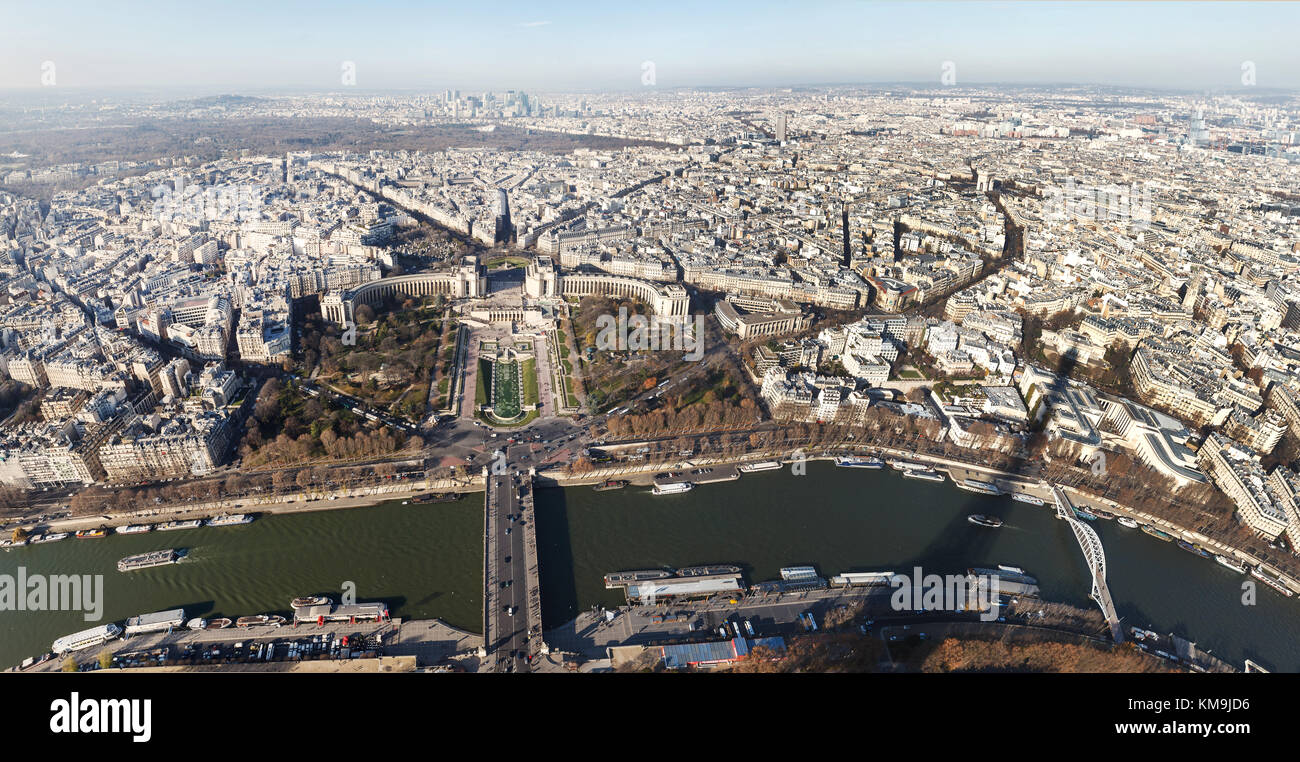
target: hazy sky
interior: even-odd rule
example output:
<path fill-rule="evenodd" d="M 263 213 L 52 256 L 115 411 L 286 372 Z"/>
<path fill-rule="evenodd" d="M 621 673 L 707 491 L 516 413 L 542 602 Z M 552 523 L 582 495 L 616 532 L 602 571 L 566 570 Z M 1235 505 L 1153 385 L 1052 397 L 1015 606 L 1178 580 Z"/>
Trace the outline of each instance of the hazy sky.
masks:
<path fill-rule="evenodd" d="M 1290 3 L 954 2 L 765 2 L 609 0 L 605 2 L 300 2 L 221 0 L 198 3 L 0 0 L 0 88 L 40 88 L 43 63 L 53 61 L 56 85 L 76 88 L 186 86 L 226 92 L 293 88 L 340 89 L 343 61 L 354 61 L 357 88 L 484 89 L 634 89 L 642 87 L 643 61 L 654 61 L 656 87 L 814 84 L 898 81 L 939 83 L 944 61 L 953 61 L 957 82 L 1089 83 L 1203 89 L 1241 87 L 1243 61 L 1253 61 L 1259 87 L 1300 88 L 1300 57 L 1294 54 L 1300 23 L 1300 5 Z"/>

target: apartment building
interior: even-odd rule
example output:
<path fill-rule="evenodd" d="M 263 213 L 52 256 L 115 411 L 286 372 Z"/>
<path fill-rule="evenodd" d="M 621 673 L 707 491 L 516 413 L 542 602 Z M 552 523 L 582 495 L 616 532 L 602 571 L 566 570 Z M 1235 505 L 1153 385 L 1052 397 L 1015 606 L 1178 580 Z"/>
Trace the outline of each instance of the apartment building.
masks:
<path fill-rule="evenodd" d="M 715 303 L 714 313 L 724 330 L 735 334 L 742 340 L 766 336 L 774 336 L 806 330 L 812 323 L 812 316 L 804 311 L 797 305 L 787 300 L 771 299 L 729 295 Z"/>
<path fill-rule="evenodd" d="M 1254 531 L 1270 540 L 1274 540 L 1286 531 L 1289 537 L 1295 530 L 1290 528 L 1291 517 L 1287 515 L 1285 497 L 1278 492 L 1275 481 L 1269 479 L 1259 461 L 1258 455 L 1250 448 L 1235 444 L 1221 435 L 1214 432 L 1204 443 L 1198 454 L 1200 464 L 1213 480 L 1216 486 L 1228 496 L 1236 506 L 1238 518 Z"/>

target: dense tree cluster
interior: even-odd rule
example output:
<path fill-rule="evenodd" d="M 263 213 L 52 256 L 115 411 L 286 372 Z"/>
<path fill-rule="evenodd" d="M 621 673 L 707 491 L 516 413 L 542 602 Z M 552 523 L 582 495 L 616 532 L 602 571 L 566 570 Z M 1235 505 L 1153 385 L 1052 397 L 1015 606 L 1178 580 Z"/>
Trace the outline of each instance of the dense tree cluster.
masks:
<path fill-rule="evenodd" d="M 435 295 L 420 302 L 413 299 L 389 300 L 377 308 L 363 304 L 358 306 L 355 313 L 358 324 L 356 344 L 344 345 L 339 327 L 325 322 L 316 314 L 305 321 L 299 368 L 305 376 L 317 372 L 316 380 L 358 397 L 377 407 L 387 408 L 394 415 L 418 422 L 424 415 L 431 381 L 450 375 L 454 359 L 455 324 L 448 322 L 444 337 L 443 321 L 445 299 Z"/>
<path fill-rule="evenodd" d="M 742 673 L 861 673 L 877 671 L 885 654 L 884 644 L 877 638 L 844 633 L 827 632 L 814 636 L 801 635 L 789 638 L 783 651 L 761 646 L 754 648 L 747 657 L 735 664 L 731 671 Z"/>
<path fill-rule="evenodd" d="M 398 469 L 391 462 L 358 466 L 324 465 L 233 473 L 226 476 L 145 486 L 94 485 L 83 489 L 70 499 L 69 506 L 72 514 L 83 516 L 156 508 L 172 509 L 186 504 L 218 500 L 280 495 L 293 492 L 360 487 L 390 482 Z"/>
<path fill-rule="evenodd" d="M 20 382 L 9 379 L 0 382 L 0 420 L 12 414 L 14 418 L 8 422 L 11 426 L 39 419 L 40 400 L 36 389 Z"/>
<path fill-rule="evenodd" d="M 408 442 L 404 436 L 385 427 L 373 428 L 347 408 L 316 397 L 308 397 L 294 384 L 272 379 L 265 383 L 259 393 L 239 447 L 239 453 L 245 467 L 298 464 L 325 458 L 344 460 L 384 456 L 406 447 L 420 447 L 419 439 Z"/>
<path fill-rule="evenodd" d="M 700 397 L 698 402 L 688 403 L 678 398 L 669 401 L 663 408 L 639 415 L 626 415 L 610 417 L 608 425 L 609 433 L 613 437 L 662 436 L 666 434 L 739 428 L 753 426 L 759 417 L 758 407 L 751 398 L 719 400 L 713 390 L 708 390 Z"/>
<path fill-rule="evenodd" d="M 601 345 L 603 324 L 602 315 L 618 319 L 624 314 L 629 323 L 637 314 L 648 319 L 653 315 L 645 304 L 634 299 L 612 299 L 605 297 L 585 297 L 573 311 L 571 323 L 578 348 L 578 358 L 590 411 L 603 411 L 647 390 L 646 383 L 653 378 L 656 384 L 666 378 L 676 378 L 694 369 L 695 363 L 685 358 L 688 352 L 674 349 L 636 349 Z M 686 397 L 687 404 L 698 402 L 711 390 L 713 397 L 705 402 L 732 397 L 738 393 L 752 398 L 756 396 L 746 374 L 731 351 L 722 356 L 710 357 L 703 362 L 715 363 L 709 374 L 709 387 L 697 388 L 694 394 L 682 389 L 676 389 Z M 706 347 L 724 343 L 714 320 L 706 320 L 703 339 Z"/>
<path fill-rule="evenodd" d="M 950 637 L 942 640 L 919 664 L 922 672 L 1037 672 L 1060 673 L 1164 673 L 1175 671 L 1166 662 L 1146 654 L 1131 646 L 1107 650 L 1099 646 L 1059 642 L 1007 643 L 999 640 L 978 638 L 959 639 Z"/>
<path fill-rule="evenodd" d="M 20 131 L 17 124 L 9 125 L 13 132 L 10 143 L 32 168 L 71 162 L 93 163 L 112 160 L 145 161 L 159 157 L 192 156 L 197 161 L 213 161 L 230 151 L 244 150 L 256 155 L 282 155 L 288 151 L 355 151 L 359 142 L 374 150 L 442 151 L 450 147 L 479 147 L 521 151 L 567 152 L 579 147 L 606 150 L 638 145 L 667 146 L 654 141 L 598 136 L 529 131 L 502 125 L 488 133 L 469 125 L 425 124 L 391 127 L 379 125 L 371 120 L 336 117 L 298 117 L 250 116 L 238 119 L 216 120 L 209 118 L 138 118 L 75 130 L 51 130 L 34 117 L 29 132 Z"/>

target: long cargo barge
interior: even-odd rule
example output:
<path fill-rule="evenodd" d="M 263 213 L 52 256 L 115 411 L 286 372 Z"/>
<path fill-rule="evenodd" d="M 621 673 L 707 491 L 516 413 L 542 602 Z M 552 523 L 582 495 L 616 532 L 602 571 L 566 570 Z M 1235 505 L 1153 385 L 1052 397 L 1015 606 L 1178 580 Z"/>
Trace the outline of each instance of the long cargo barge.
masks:
<path fill-rule="evenodd" d="M 408 501 L 404 501 L 403 504 L 420 505 L 454 502 L 460 499 L 460 494 L 455 492 L 438 494 L 430 493 L 417 495 L 413 497 Z"/>
<path fill-rule="evenodd" d="M 1166 542 L 1171 542 L 1174 538 L 1170 535 L 1149 525 L 1142 525 L 1141 529 L 1144 533 Z"/>
<path fill-rule="evenodd" d="M 652 569 L 650 570 L 636 570 L 605 574 L 604 579 L 607 589 L 613 589 L 634 582 L 668 578 L 674 575 L 671 571 L 660 569 Z"/>
<path fill-rule="evenodd" d="M 255 520 L 255 516 L 248 514 L 226 514 L 213 517 L 204 522 L 206 526 L 211 527 L 236 526 L 250 523 Z"/>
<path fill-rule="evenodd" d="M 181 520 L 173 521 L 161 524 L 156 527 L 156 531 L 171 531 L 197 528 L 203 525 L 202 520 L 196 519 L 192 520 Z"/>
<path fill-rule="evenodd" d="M 874 458 L 857 458 L 845 456 L 835 456 L 835 463 L 836 467 L 874 469 L 881 469 L 885 465 L 884 461 Z"/>
<path fill-rule="evenodd" d="M 721 565 L 707 565 L 681 568 L 676 570 L 675 576 L 680 577 L 705 576 L 710 575 L 733 574 L 741 572 L 740 566 L 720 564 Z"/>

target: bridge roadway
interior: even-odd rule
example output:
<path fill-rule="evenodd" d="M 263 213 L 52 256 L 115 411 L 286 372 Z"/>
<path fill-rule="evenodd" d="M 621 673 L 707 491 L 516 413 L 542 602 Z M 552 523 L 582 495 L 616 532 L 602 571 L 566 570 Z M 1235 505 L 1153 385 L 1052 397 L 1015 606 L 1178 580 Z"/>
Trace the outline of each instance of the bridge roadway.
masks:
<path fill-rule="evenodd" d="M 1064 491 L 1056 485 L 1049 485 L 1055 501 L 1058 517 L 1068 522 L 1084 555 L 1092 577 L 1092 586 L 1091 597 L 1099 606 L 1110 628 L 1113 641 L 1118 644 L 1123 642 L 1123 632 L 1117 612 L 1110 595 L 1106 579 L 1106 561 L 1103 547 L 1095 531 L 1078 517 L 1077 511 Z"/>
<path fill-rule="evenodd" d="M 540 594 L 532 481 L 530 476 L 511 469 L 503 474 L 488 473 L 485 497 L 484 646 L 488 654 L 490 670 L 500 672 L 528 672 L 530 661 L 542 650 Z"/>

